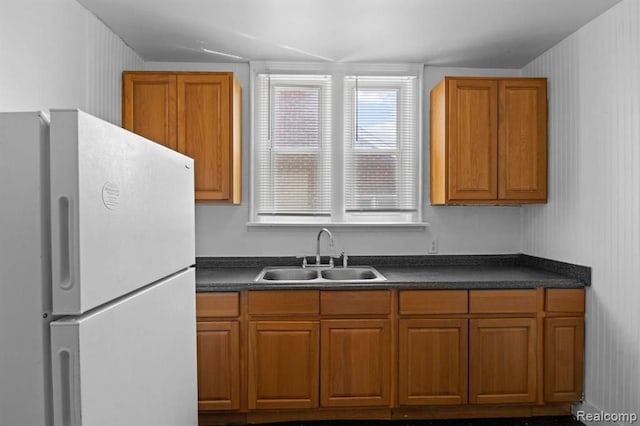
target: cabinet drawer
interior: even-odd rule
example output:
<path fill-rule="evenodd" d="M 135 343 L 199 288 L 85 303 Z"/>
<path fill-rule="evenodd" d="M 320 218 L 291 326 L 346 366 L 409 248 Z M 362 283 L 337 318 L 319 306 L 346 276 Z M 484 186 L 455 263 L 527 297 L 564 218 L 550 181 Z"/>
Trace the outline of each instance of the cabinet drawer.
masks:
<path fill-rule="evenodd" d="M 230 293 L 202 293 L 196 294 L 196 314 L 198 318 L 225 317 L 235 317 L 239 316 L 239 293 L 235 292 Z"/>
<path fill-rule="evenodd" d="M 585 294 L 584 289 L 547 289 L 545 293 L 545 311 L 548 312 L 584 313 L 585 309 Z"/>
<path fill-rule="evenodd" d="M 430 314 L 456 314 L 468 312 L 468 292 L 465 290 L 405 290 L 399 292 L 399 312 L 403 315 Z"/>
<path fill-rule="evenodd" d="M 529 290 L 470 290 L 469 313 L 503 313 L 507 314 L 514 313 L 536 313 L 536 290 L 533 289 Z"/>
<path fill-rule="evenodd" d="M 390 312 L 390 291 L 386 290 L 357 290 L 353 291 L 321 291 L 321 314 L 326 315 L 388 315 Z"/>
<path fill-rule="evenodd" d="M 249 292 L 249 314 L 254 315 L 303 314 L 318 314 L 319 310 L 319 291 L 312 290 L 306 291 L 259 291 Z"/>

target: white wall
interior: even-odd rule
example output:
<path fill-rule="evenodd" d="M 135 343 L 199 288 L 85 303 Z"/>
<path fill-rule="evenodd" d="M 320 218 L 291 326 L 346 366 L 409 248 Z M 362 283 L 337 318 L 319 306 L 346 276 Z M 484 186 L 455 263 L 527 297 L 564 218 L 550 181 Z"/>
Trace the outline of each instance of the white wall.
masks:
<path fill-rule="evenodd" d="M 146 63 L 97 19 L 74 0 L 22 0 L 1 3 L 0 19 L 0 111 L 25 110 L 47 110 L 51 108 L 79 108 L 116 124 L 120 124 L 121 106 L 121 70 L 129 69 L 231 70 L 237 75 L 244 90 L 243 98 L 244 168 L 243 202 L 241 206 L 199 205 L 196 210 L 197 252 L 198 256 L 268 255 L 289 255 L 313 252 L 316 228 L 247 228 L 249 189 L 249 154 L 250 139 L 249 68 L 247 64 L 216 64 Z M 439 238 L 440 253 L 510 253 L 519 251 L 519 209 L 511 207 L 466 207 L 434 208 L 424 202 L 425 220 L 433 224 L 426 229 L 335 229 L 336 250 L 356 254 L 425 254 L 432 238 Z M 425 125 L 428 125 L 428 91 L 445 72 L 456 74 L 514 74 L 514 70 L 478 70 L 427 68 L 425 74 Z M 428 182 L 428 159 L 426 155 L 423 182 Z M 425 152 L 428 152 L 428 126 L 424 132 Z M 428 187 L 424 198 L 428 201 Z"/>
<path fill-rule="evenodd" d="M 121 94 L 121 70 L 126 69 L 142 69 L 143 60 L 119 39 L 101 22 L 74 0 L 16 0 L 2 1 L 0 8 L 0 111 L 45 110 L 52 108 L 79 108 L 116 124 L 120 124 Z"/>
<path fill-rule="evenodd" d="M 117 124 L 120 124 L 121 72 L 123 68 L 142 68 L 143 61 L 103 24 L 74 0 L 2 0 L 0 4 L 0 111 L 48 110 L 52 108 L 79 108 Z M 32 305 L 26 304 L 27 312 L 16 315 L 5 303 L 1 310 L 3 327 L 11 321 L 22 322 L 21 330 L 35 330 L 39 328 L 40 332 L 14 339 L 5 332 L 6 328 L 0 331 L 3 338 L 21 344 L 13 350 L 0 349 L 0 359 L 8 356 L 10 366 L 18 367 L 13 371 L 2 371 L 2 379 L 13 378 L 22 373 L 24 381 L 9 380 L 2 389 L 3 393 L 0 397 L 0 424 L 25 425 L 52 424 L 50 403 L 43 397 L 46 391 L 42 373 L 50 370 L 42 364 L 42 355 L 32 351 L 43 342 L 42 321 L 38 320 L 44 301 L 36 300 Z M 22 217 L 24 227 L 34 226 L 33 232 L 21 236 L 26 239 L 17 247 L 20 253 L 29 253 L 36 263 L 40 253 L 33 250 L 36 245 L 40 210 L 25 212 Z M 42 264 L 24 274 L 35 286 L 40 279 L 45 282 Z M 20 212 L 8 210 L 3 206 L 3 227 Z M 39 176 L 34 176 L 30 183 L 27 178 L 23 184 L 36 190 Z M 13 363 L 10 359 L 27 350 L 31 352 L 23 354 L 23 363 Z M 36 294 L 35 288 L 21 290 L 24 297 Z M 17 192 L 7 194 L 3 191 L 3 199 L 15 197 Z M 22 321 L 21 316 L 34 315 L 30 319 Z M 5 232 L 0 239 L 14 234 Z M 41 207 L 34 199 L 32 207 Z M 29 372 L 22 372 L 21 367 L 30 368 Z M 24 158 L 27 150 L 20 150 Z M 3 270 L 3 278 L 7 277 L 7 271 Z M 27 160 L 18 156 L 18 162 Z M 6 361 L 0 369 L 7 367 Z"/>
<path fill-rule="evenodd" d="M 634 412 L 640 414 L 640 288 L 640 3 L 635 0 L 625 0 L 594 20 L 525 67 L 523 74 L 548 76 L 549 90 L 549 201 L 548 205 L 523 207 L 523 247 L 524 253 L 593 266 L 593 284 L 588 290 L 586 344 L 586 408 L 611 412 Z"/>
<path fill-rule="evenodd" d="M 425 187 L 424 219 L 432 225 L 427 229 L 407 229 L 387 228 L 377 229 L 331 228 L 335 241 L 334 252 L 344 251 L 350 254 L 427 254 L 431 238 L 438 238 L 440 254 L 465 253 L 514 253 L 520 250 L 520 207 L 433 207 L 428 204 L 428 187 Z M 315 250 L 315 237 L 320 227 L 283 228 L 247 227 L 249 211 L 250 118 L 249 65 L 236 63 L 221 64 L 145 62 L 145 70 L 233 71 L 243 88 L 243 203 L 239 206 L 200 204 L 196 206 L 196 252 L 198 256 L 245 256 L 290 255 L 313 254 Z M 518 75 L 520 70 L 444 68 L 427 67 L 425 71 L 425 88 L 424 137 L 425 157 L 423 182 L 428 182 L 428 137 L 429 129 L 428 92 L 445 75 Z"/>

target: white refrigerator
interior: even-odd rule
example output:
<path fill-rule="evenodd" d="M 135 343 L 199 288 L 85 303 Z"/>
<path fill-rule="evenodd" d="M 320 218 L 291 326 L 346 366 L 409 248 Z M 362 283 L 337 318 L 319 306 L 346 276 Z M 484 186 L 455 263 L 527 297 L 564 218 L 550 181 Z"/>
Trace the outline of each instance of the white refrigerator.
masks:
<path fill-rule="evenodd" d="M 0 426 L 77 425 L 168 425 L 185 426 L 197 424 L 196 342 L 195 337 L 195 264 L 193 160 L 125 130 L 77 110 L 52 110 L 50 118 L 39 112 L 0 113 Z"/>

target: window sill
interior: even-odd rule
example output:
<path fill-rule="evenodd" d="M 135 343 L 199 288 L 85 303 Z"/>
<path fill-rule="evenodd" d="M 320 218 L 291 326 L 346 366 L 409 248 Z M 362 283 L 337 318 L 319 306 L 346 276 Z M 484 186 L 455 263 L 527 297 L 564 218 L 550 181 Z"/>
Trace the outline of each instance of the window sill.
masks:
<path fill-rule="evenodd" d="M 427 222 L 345 222 L 330 222 L 325 222 L 247 222 L 247 227 L 252 228 L 278 227 L 293 228 L 297 227 L 302 228 L 307 228 L 311 227 L 315 228 L 320 227 L 343 228 L 415 228 L 426 228 L 431 225 Z"/>

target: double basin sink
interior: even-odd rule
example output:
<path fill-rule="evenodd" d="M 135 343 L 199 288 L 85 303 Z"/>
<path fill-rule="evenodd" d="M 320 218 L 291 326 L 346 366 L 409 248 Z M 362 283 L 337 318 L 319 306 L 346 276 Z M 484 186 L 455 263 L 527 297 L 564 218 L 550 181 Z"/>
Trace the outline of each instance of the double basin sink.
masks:
<path fill-rule="evenodd" d="M 385 281 L 384 276 L 374 268 L 369 266 L 355 267 L 315 267 L 266 267 L 258 274 L 254 281 L 261 283 L 295 283 L 299 284 L 312 283 L 321 283 L 325 284 L 336 283 L 344 283 L 349 282 L 353 283 L 376 282 Z"/>

